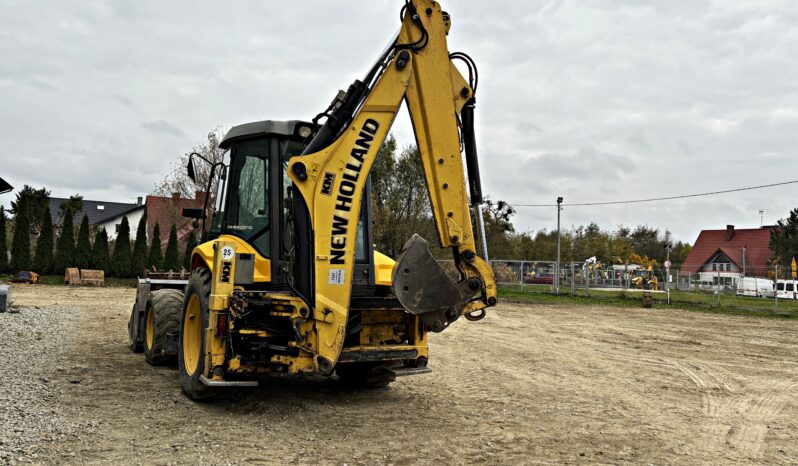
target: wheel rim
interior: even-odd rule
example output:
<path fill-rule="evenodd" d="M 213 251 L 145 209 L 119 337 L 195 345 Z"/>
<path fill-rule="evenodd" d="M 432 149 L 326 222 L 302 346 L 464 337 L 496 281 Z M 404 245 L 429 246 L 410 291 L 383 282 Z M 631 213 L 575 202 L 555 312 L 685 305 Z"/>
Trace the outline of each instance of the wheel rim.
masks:
<path fill-rule="evenodd" d="M 150 349 L 153 347 L 154 335 L 154 314 L 151 308 L 148 308 L 147 311 L 146 326 L 145 331 L 147 348 Z"/>
<path fill-rule="evenodd" d="M 183 358 L 185 370 L 188 375 L 193 375 L 197 369 L 199 362 L 202 337 L 202 330 L 201 307 L 198 295 L 192 294 L 187 305 L 184 318 L 182 339 L 183 345 Z"/>

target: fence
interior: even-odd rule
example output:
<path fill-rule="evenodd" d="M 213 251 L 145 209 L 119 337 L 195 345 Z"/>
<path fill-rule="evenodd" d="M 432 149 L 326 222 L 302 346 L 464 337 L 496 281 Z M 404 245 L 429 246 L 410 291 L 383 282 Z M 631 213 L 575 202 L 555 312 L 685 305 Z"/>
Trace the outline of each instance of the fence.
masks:
<path fill-rule="evenodd" d="M 638 299 L 641 291 L 651 291 L 655 301 L 667 304 L 731 308 L 743 311 L 766 312 L 798 316 L 798 277 L 793 277 L 792 271 L 779 266 L 772 267 L 766 270 L 746 270 L 745 275 L 740 271 L 724 268 L 688 273 L 676 267 L 668 269 L 656 268 L 650 272 L 635 265 L 596 266 L 578 262 L 561 262 L 558 275 L 555 261 L 492 260 L 492 264 L 497 283 L 506 290 L 528 294 L 531 298 L 552 294 L 588 297 L 599 300 Z M 459 276 L 452 260 L 441 260 L 441 265 L 454 279 Z"/>

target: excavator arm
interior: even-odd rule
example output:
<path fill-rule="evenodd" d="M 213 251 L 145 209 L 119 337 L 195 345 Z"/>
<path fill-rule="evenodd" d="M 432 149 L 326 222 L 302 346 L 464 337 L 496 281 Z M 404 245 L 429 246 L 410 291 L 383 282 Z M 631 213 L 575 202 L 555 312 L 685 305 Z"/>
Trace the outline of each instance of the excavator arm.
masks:
<path fill-rule="evenodd" d="M 288 172 L 301 198 L 294 198 L 307 213 L 311 251 L 308 262 L 312 264 L 307 299 L 312 308 L 318 334 L 318 355 L 328 368 L 335 364 L 343 347 L 351 293 L 359 212 L 370 170 L 403 100 L 407 103 L 422 161 L 440 245 L 451 249 L 461 278 L 456 282 L 447 276 L 429 252 L 426 242 L 416 235 L 408 241 L 394 268 L 393 285 L 396 296 L 408 312 L 418 315 L 430 331 L 441 331 L 462 315 L 471 320 L 483 318 L 486 308 L 497 303 L 497 292 L 492 269 L 488 263 L 486 249 L 479 256 L 477 245 L 485 241 L 479 237 L 481 194 L 473 133 L 474 84 L 465 79 L 454 65 L 446 41 L 451 20 L 436 1 L 424 0 L 407 1 L 402 13 L 403 21 L 398 38 L 392 42 L 363 81 L 358 81 L 336 99 L 325 114 L 327 119 L 303 154 L 289 160 Z M 478 222 L 472 222 L 472 209 Z M 461 148 L 465 149 L 465 165 Z"/>

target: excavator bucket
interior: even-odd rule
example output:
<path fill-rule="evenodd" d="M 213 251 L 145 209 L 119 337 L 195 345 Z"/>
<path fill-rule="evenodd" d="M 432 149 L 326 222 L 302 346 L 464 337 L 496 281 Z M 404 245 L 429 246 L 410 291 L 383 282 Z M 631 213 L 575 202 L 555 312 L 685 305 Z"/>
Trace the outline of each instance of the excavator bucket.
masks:
<path fill-rule="evenodd" d="M 469 298 L 468 288 L 454 282 L 446 273 L 429 251 L 428 243 L 415 233 L 412 238 L 406 243 L 393 269 L 393 284 L 394 292 L 402 306 L 411 314 L 420 316 L 422 320 L 432 332 L 441 332 L 459 317 Z"/>

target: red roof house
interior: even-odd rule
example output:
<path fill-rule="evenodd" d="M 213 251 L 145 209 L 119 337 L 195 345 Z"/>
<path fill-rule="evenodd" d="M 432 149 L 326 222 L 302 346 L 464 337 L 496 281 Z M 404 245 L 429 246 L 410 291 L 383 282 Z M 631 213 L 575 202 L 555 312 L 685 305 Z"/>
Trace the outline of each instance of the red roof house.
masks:
<path fill-rule="evenodd" d="M 206 193 L 197 191 L 194 198 L 181 198 L 179 193 L 173 193 L 171 197 L 166 197 L 147 195 L 145 203 L 146 209 L 148 237 L 152 238 L 153 230 L 156 223 L 159 224 L 161 243 L 167 243 L 171 226 L 175 225 L 177 229 L 177 234 L 179 242 L 184 242 L 194 229 L 192 219 L 182 217 L 182 208 L 202 208 Z"/>
<path fill-rule="evenodd" d="M 699 235 L 691 251 L 680 268 L 680 274 L 692 274 L 701 273 L 718 274 L 722 276 L 731 275 L 741 275 L 744 271 L 746 276 L 767 276 L 769 268 L 768 262 L 775 253 L 769 248 L 770 234 L 774 227 L 768 226 L 755 229 L 735 229 L 733 225 L 727 225 L 726 230 L 703 230 Z"/>

